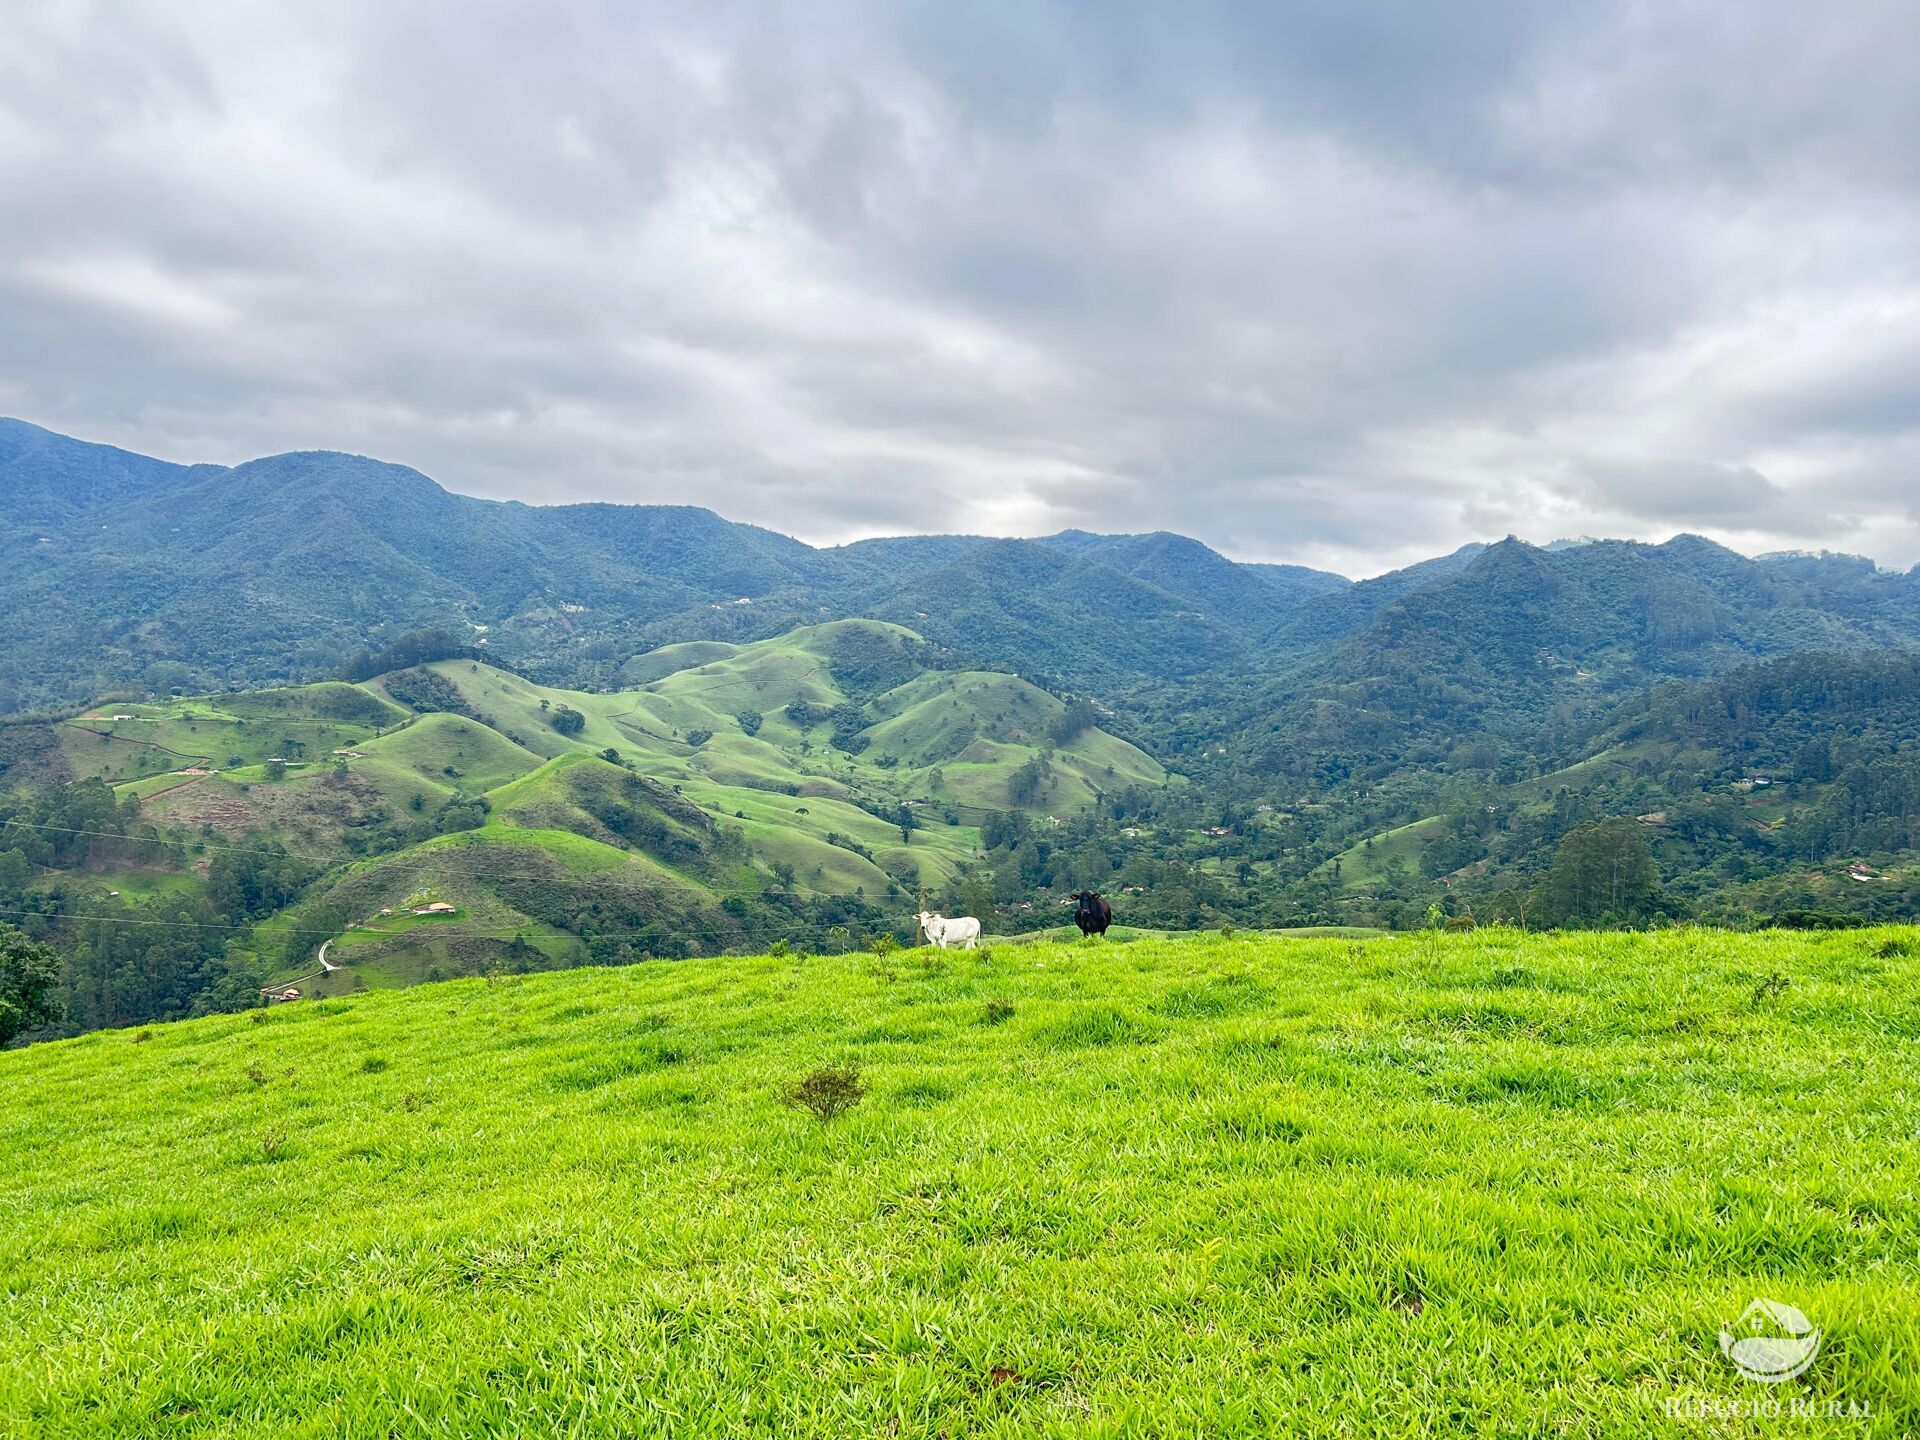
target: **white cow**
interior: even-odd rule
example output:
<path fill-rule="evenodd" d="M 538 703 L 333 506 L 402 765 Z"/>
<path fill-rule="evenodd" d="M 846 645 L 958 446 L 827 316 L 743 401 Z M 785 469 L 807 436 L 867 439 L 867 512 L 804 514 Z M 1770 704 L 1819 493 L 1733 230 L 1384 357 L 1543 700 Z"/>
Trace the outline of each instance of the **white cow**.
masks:
<path fill-rule="evenodd" d="M 980 920 L 973 917 L 944 918 L 935 914 L 923 912 L 916 916 L 920 929 L 932 945 L 943 949 L 956 944 L 964 948 L 975 948 L 982 929 Z"/>

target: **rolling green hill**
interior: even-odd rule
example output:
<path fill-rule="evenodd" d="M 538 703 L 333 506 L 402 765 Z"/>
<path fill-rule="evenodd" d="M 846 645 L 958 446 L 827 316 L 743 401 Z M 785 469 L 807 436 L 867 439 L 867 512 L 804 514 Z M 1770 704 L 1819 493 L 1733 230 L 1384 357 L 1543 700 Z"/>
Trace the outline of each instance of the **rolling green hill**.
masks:
<path fill-rule="evenodd" d="M 90 1036 L 0 1055 L 0 1430 L 40 1436 L 666 1435 L 1625 1435 L 1707 1433 L 1664 1406 L 1725 1406 L 1763 1394 L 1725 1362 L 1716 1336 L 1759 1294 L 1800 1307 L 1824 1337 L 1806 1375 L 1765 1394 L 1856 1414 L 1806 1428 L 1891 1439 L 1920 1427 L 1920 1292 L 1910 1057 L 1920 965 L 1902 931 L 1839 935 L 1481 936 L 1363 941 L 1201 937 L 874 956 L 735 958 L 450 984 Z M 865 1097 L 829 1125 L 781 1099 L 819 1066 L 856 1066 Z"/>
<path fill-rule="evenodd" d="M 42 874 L 23 894 L 56 916 L 161 894 L 214 901 L 253 926 L 237 943 L 271 982 L 321 996 L 459 974 L 725 950 L 894 928 L 920 891 L 947 892 L 981 851 L 981 824 L 1014 813 L 1043 826 L 1095 810 L 1107 796 L 1162 787 L 1167 773 L 1143 752 L 1097 727 L 1084 703 L 1068 734 L 1064 701 L 1014 676 L 929 668 L 937 653 L 914 632 L 878 621 L 834 621 L 751 644 L 678 645 L 635 662 L 641 684 L 605 693 L 554 689 L 476 660 L 448 660 L 345 683 L 104 707 L 46 729 L 42 759 L 18 773 L 43 787 L 51 770 L 68 785 L 58 811 L 36 810 Z M 240 864 L 273 868 L 272 884 L 228 880 L 224 871 Z M 160 922 L 245 930 L 181 917 Z"/>

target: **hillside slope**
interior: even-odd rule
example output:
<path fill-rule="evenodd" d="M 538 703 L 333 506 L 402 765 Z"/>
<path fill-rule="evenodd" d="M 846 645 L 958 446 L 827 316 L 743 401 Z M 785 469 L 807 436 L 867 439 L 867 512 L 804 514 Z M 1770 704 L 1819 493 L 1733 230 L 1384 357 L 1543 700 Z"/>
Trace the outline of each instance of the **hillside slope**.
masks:
<path fill-rule="evenodd" d="M 455 984 L 81 1038 L 0 1055 L 0 1431 L 48 1437 L 400 1434 L 743 1435 L 1639 1434 L 1680 1433 L 1661 1408 L 1752 1401 L 1715 1338 L 1759 1294 L 1801 1307 L 1827 1337 L 1793 1399 L 1867 1407 L 1845 1433 L 1893 1437 L 1920 1426 L 1920 1212 L 1912 1189 L 1920 1154 L 1906 1105 L 1920 963 L 1887 932 L 1834 936 L 1469 937 L 1353 943 L 1216 937 L 872 958 L 712 960 Z M 867 1098 L 829 1128 L 779 1102 L 783 1091 L 827 1063 L 859 1066 Z"/>
<path fill-rule="evenodd" d="M 635 688 L 599 693 L 555 689 L 475 660 L 447 660 L 366 681 L 103 707 L 41 731 L 0 777 L 0 907 L 33 910 L 71 947 L 87 917 L 126 927 L 169 925 L 234 935 L 231 953 L 306 998 L 459 975 L 755 948 L 777 940 L 845 946 L 909 925 L 920 892 L 947 893 L 982 851 L 981 825 L 1012 815 L 1050 829 L 1117 797 L 1162 788 L 1167 773 L 1144 752 L 1099 728 L 1084 703 L 1069 735 L 1064 701 L 1011 675 L 929 668 L 936 652 L 914 632 L 876 621 L 834 621 L 758 643 L 678 646 L 644 659 Z M 134 981 L 90 986 L 89 1021 L 140 1018 L 122 997 L 144 987 L 145 958 L 127 946 Z M 111 903 L 160 893 L 221 903 L 217 913 L 119 916 Z"/>

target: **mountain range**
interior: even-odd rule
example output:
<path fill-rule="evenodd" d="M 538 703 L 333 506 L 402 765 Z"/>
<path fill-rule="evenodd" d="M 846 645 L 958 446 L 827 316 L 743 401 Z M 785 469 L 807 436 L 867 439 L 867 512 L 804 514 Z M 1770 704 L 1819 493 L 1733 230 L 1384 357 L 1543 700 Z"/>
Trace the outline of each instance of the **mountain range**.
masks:
<path fill-rule="evenodd" d="M 0 712 L 85 702 L 118 687 L 197 690 L 318 679 L 349 654 L 423 626 L 451 626 L 531 676 L 560 684 L 617 685 L 630 658 L 667 642 L 764 639 L 825 618 L 870 617 L 905 625 L 975 664 L 1018 671 L 1120 700 L 1149 680 L 1175 683 L 1221 675 L 1286 677 L 1285 698 L 1316 689 L 1359 711 L 1404 706 L 1438 674 L 1442 689 L 1517 685 L 1525 713 L 1590 679 L 1603 690 L 1668 675 L 1708 675 L 1756 658 L 1816 648 L 1863 649 L 1920 638 L 1920 573 L 1887 574 L 1856 556 L 1790 554 L 1749 558 L 1692 535 L 1658 545 L 1603 541 L 1535 548 L 1514 540 L 1474 546 L 1363 582 L 1303 567 L 1236 563 L 1186 536 L 1062 533 L 1037 539 L 915 535 L 823 549 L 692 506 L 532 505 L 459 496 L 407 467 L 331 452 L 295 452 L 231 466 L 173 464 L 0 419 L 0 611 L 15 623 L 0 665 Z"/>
<path fill-rule="evenodd" d="M 788 944 L 828 948 L 911 939 L 916 904 L 984 917 L 994 932 L 1047 929 L 1076 888 L 1112 893 L 1130 926 L 1390 927 L 1432 919 L 1574 925 L 1892 919 L 1920 908 L 1920 576 L 1825 552 L 1744 556 L 1706 539 L 1477 543 L 1362 582 L 1295 566 L 1238 563 L 1180 535 L 907 536 L 822 548 L 689 506 L 527 505 L 458 496 L 407 467 L 313 451 L 224 466 L 176 465 L 0 420 L 0 908 L 61 947 L 70 1027 L 254 1004 L 266 983 L 325 994 L 500 967 L 521 969 Z"/>

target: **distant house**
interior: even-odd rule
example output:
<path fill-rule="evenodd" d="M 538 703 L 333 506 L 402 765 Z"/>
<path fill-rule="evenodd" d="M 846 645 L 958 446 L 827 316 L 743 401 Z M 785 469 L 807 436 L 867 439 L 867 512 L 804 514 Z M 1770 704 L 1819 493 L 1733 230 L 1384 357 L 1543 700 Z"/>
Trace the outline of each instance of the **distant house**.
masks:
<path fill-rule="evenodd" d="M 1874 869 L 1861 861 L 1855 861 L 1849 866 L 1848 873 L 1850 879 L 1862 882 L 1869 882 L 1879 877 Z"/>
<path fill-rule="evenodd" d="M 456 907 L 448 902 L 436 901 L 414 908 L 411 913 L 418 916 L 446 914 L 452 914 L 456 912 Z"/>
<path fill-rule="evenodd" d="M 1638 815 L 1636 819 L 1642 824 L 1652 826 L 1662 825 L 1666 823 L 1668 818 L 1668 813 L 1662 809 Z"/>
<path fill-rule="evenodd" d="M 269 1004 L 282 1003 L 296 1001 L 301 998 L 301 992 L 297 987 L 287 986 L 269 986 L 262 988 L 261 993 Z"/>

